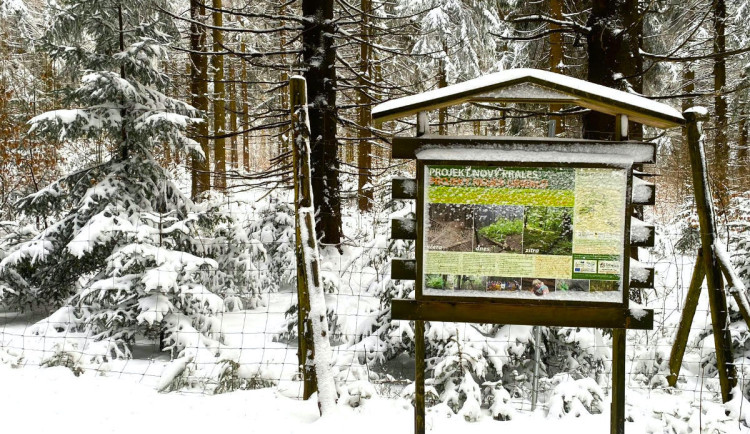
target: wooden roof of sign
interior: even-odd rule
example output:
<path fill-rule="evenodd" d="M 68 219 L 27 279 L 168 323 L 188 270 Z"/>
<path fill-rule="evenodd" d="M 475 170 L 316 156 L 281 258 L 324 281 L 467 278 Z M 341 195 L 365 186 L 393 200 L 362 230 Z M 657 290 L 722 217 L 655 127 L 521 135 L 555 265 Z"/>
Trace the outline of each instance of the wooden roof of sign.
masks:
<path fill-rule="evenodd" d="M 460 83 L 411 96 L 393 100 L 377 105 L 372 112 L 373 119 L 384 121 L 395 119 L 421 112 L 468 102 L 493 102 L 567 104 L 576 105 L 612 115 L 627 115 L 630 120 L 653 127 L 670 128 L 684 124 L 685 120 L 680 112 L 668 105 L 651 100 L 645 97 L 621 91 L 575 78 L 547 71 L 523 68 L 502 71 Z"/>

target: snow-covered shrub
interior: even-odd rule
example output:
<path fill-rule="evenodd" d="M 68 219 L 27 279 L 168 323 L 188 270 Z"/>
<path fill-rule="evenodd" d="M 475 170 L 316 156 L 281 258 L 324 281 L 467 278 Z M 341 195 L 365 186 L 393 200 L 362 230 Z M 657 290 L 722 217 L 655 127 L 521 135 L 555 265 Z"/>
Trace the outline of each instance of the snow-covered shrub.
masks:
<path fill-rule="evenodd" d="M 555 385 L 552 396 L 549 402 L 548 418 L 555 419 L 566 417 L 578 417 L 589 414 L 597 414 L 604 411 L 604 393 L 600 386 L 591 378 L 584 378 L 575 380 L 568 374 L 559 374 L 551 379 L 553 384 Z"/>
<path fill-rule="evenodd" d="M 669 372 L 669 355 L 664 347 L 660 346 L 655 346 L 638 351 L 634 358 L 634 362 L 631 374 L 631 380 L 639 383 L 644 386 L 651 388 L 664 388 L 668 387 L 667 376 Z"/>
<path fill-rule="evenodd" d="M 266 294 L 275 291 L 279 285 L 269 269 L 269 256 L 265 246 L 258 238 L 258 233 L 253 233 L 252 229 L 239 217 L 245 214 L 236 208 L 225 205 L 219 202 L 209 207 L 203 214 L 206 228 L 205 254 L 217 260 L 217 269 L 209 278 L 214 286 L 227 301 L 230 308 L 234 310 L 245 308 L 252 309 L 266 304 Z"/>
<path fill-rule="evenodd" d="M 511 397 L 509 393 L 502 385 L 500 381 L 495 382 L 486 382 L 482 385 L 485 387 L 484 394 L 487 398 L 487 402 L 489 406 L 490 413 L 493 418 L 500 421 L 507 421 L 513 419 L 516 415 L 516 411 L 511 402 Z"/>
<path fill-rule="evenodd" d="M 253 235 L 264 247 L 268 255 L 269 269 L 271 276 L 272 291 L 278 290 L 279 285 L 292 285 L 296 280 L 295 231 L 295 212 L 294 205 L 286 192 L 271 191 L 262 201 L 255 203 L 255 214 L 250 224 L 250 231 Z"/>

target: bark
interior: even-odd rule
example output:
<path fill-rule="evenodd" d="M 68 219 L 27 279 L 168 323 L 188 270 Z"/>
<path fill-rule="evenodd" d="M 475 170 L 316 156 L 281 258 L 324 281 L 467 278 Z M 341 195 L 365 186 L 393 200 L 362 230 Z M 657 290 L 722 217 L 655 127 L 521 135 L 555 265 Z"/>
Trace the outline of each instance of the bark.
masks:
<path fill-rule="evenodd" d="M 302 0 L 302 10 L 305 21 L 302 33 L 302 55 L 304 74 L 308 87 L 309 114 L 311 123 L 311 155 L 312 185 L 315 209 L 317 213 L 316 228 L 316 237 L 322 239 L 323 244 L 339 245 L 341 238 L 341 214 L 338 155 L 336 94 L 337 78 L 335 66 L 335 57 L 333 11 L 334 4 L 333 0 Z"/>
<path fill-rule="evenodd" d="M 229 103 L 229 128 L 232 133 L 237 132 L 237 105 L 235 72 L 231 61 L 227 67 L 229 86 L 229 91 L 228 95 Z M 230 167 L 235 170 L 239 168 L 238 159 L 238 139 L 237 135 L 233 135 L 230 139 L 231 145 Z"/>
<path fill-rule="evenodd" d="M 208 107 L 207 89 L 208 83 L 208 68 L 206 56 L 200 53 L 206 51 L 207 34 L 205 28 L 195 23 L 191 23 L 190 30 L 190 45 L 191 49 L 190 60 L 190 75 L 191 105 L 203 113 L 207 113 Z M 196 136 L 195 140 L 199 143 L 204 155 L 203 157 L 193 156 L 191 163 L 191 194 L 193 200 L 198 200 L 202 194 L 210 189 L 210 152 L 208 144 L 208 122 L 200 122 L 195 129 Z M 205 9 L 200 0 L 190 0 L 190 12 L 191 20 L 198 23 L 205 15 Z"/>
<path fill-rule="evenodd" d="M 249 76 L 248 75 L 247 62 L 242 61 L 241 78 L 242 114 L 242 125 L 243 129 L 242 138 L 243 166 L 246 171 L 250 171 L 249 154 L 249 132 L 245 130 L 249 127 L 248 87 Z M 241 50 L 244 54 L 246 50 L 246 45 L 243 39 L 241 43 Z"/>
<path fill-rule="evenodd" d="M 226 120 L 224 70 L 224 59 L 223 55 L 213 55 L 211 58 L 211 64 L 213 72 L 214 94 L 214 110 L 213 123 L 215 136 L 223 135 L 226 131 Z M 222 190 L 226 188 L 226 146 L 224 138 L 216 138 L 214 141 L 214 170 L 215 176 L 214 185 L 217 189 Z M 224 50 L 223 46 L 223 32 L 214 28 L 212 31 L 213 47 L 213 52 L 219 52 Z M 214 27 L 223 27 L 223 12 L 213 11 L 212 15 Z M 212 4 L 215 9 L 222 9 L 222 0 L 213 0 Z"/>
<path fill-rule="evenodd" d="M 371 211 L 373 202 L 373 189 L 371 177 L 372 157 L 371 135 L 369 128 L 371 124 L 371 102 L 366 90 L 368 86 L 367 80 L 370 76 L 370 59 L 372 48 L 370 44 L 371 32 L 369 24 L 369 16 L 371 12 L 371 0 L 361 0 L 361 8 L 363 12 L 361 26 L 361 33 L 359 73 L 359 126 L 358 133 L 359 139 L 358 160 L 357 164 L 359 172 L 358 183 L 358 203 L 360 211 Z"/>
<path fill-rule="evenodd" d="M 561 66 L 564 62 L 564 54 L 563 33 L 557 32 L 552 32 L 549 39 L 550 45 L 549 66 L 551 72 L 559 73 L 563 73 Z M 550 16 L 557 20 L 563 21 L 563 15 L 562 0 L 550 0 Z M 563 133 L 563 126 L 562 117 L 556 117 L 552 119 L 556 121 L 555 134 L 559 134 Z M 556 104 L 550 105 L 550 111 L 557 112 L 562 109 L 562 105 Z M 550 24 L 550 30 L 559 30 L 561 26 L 554 24 Z"/>
<path fill-rule="evenodd" d="M 726 60 L 724 56 L 726 49 L 726 5 L 725 0 L 715 0 L 713 21 L 715 34 L 713 48 L 716 55 L 713 66 L 714 86 L 715 130 L 714 155 L 714 176 L 718 189 L 717 193 L 721 194 L 722 190 L 726 188 L 729 158 L 729 150 L 726 132 L 728 126 L 727 117 L 727 102 L 723 93 L 726 82 Z"/>
<path fill-rule="evenodd" d="M 594 83 L 626 91 L 631 90 L 641 94 L 643 86 L 642 76 L 643 70 L 643 61 L 639 51 L 641 44 L 643 23 L 638 7 L 638 0 L 622 0 L 618 1 L 592 0 L 592 9 L 588 24 L 592 31 L 587 35 L 588 51 L 588 80 Z M 605 140 L 614 138 L 615 118 L 609 115 L 592 111 L 583 117 L 583 138 Z M 643 137 L 642 125 L 629 122 L 629 138 L 637 140 Z"/>

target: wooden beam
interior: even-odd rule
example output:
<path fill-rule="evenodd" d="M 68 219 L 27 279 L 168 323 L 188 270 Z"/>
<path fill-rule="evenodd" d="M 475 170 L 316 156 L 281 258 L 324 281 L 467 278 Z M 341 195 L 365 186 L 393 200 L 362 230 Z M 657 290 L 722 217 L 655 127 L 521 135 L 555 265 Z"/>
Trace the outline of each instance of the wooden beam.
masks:
<path fill-rule="evenodd" d="M 690 284 L 682 311 L 680 322 L 676 334 L 675 341 L 672 347 L 669 361 L 670 373 L 667 377 L 668 382 L 670 386 L 675 387 L 677 382 L 685 351 L 691 327 L 697 307 L 702 286 L 705 276 L 703 253 L 702 249 L 699 249 Z"/>
<path fill-rule="evenodd" d="M 637 177 L 633 177 L 633 181 L 632 204 L 637 205 L 655 205 L 655 186 L 653 183 L 645 181 Z"/>
<path fill-rule="evenodd" d="M 633 310 L 622 307 L 604 307 L 570 306 L 563 308 L 556 306 L 489 303 L 484 304 L 455 302 L 399 299 L 393 299 L 392 304 L 392 319 L 503 324 L 531 325 L 636 329 L 650 330 L 653 326 L 653 310 Z"/>
<path fill-rule="evenodd" d="M 408 200 L 417 198 L 417 182 L 415 179 L 399 177 L 393 177 L 392 180 L 392 199 Z"/>
<path fill-rule="evenodd" d="M 626 386 L 625 382 L 626 374 L 626 329 L 617 328 L 612 330 L 613 359 L 611 372 L 612 378 L 612 387 L 611 406 L 610 429 L 610 434 L 624 434 L 625 410 L 625 390 Z"/>
<path fill-rule="evenodd" d="M 391 220 L 391 239 L 417 240 L 416 220 L 408 218 L 399 219 L 395 218 Z"/>
<path fill-rule="evenodd" d="M 391 278 L 397 280 L 416 280 L 416 260 L 398 259 L 393 259 L 391 263 Z"/>
<path fill-rule="evenodd" d="M 654 288 L 655 271 L 653 266 L 648 266 L 634 260 L 631 260 L 630 265 L 630 288 Z"/>
<path fill-rule="evenodd" d="M 520 150 L 571 153 L 603 153 L 604 148 L 608 154 L 624 155 L 633 158 L 635 163 L 652 164 L 656 162 L 656 147 L 654 143 L 630 141 L 626 142 L 619 142 L 551 137 L 517 137 L 495 136 L 450 136 L 426 135 L 419 137 L 393 136 L 392 141 L 392 157 L 400 159 L 415 159 L 417 150 L 424 147 L 461 147 L 474 148 L 478 150 L 493 149 L 504 151 L 511 151 Z"/>
<path fill-rule="evenodd" d="M 713 207 L 709 186 L 701 128 L 698 122 L 698 114 L 689 110 L 682 114 L 687 121 L 687 138 L 696 204 L 700 227 L 701 244 L 703 249 L 703 256 L 712 321 L 716 357 L 723 402 L 731 400 L 731 389 L 736 385 L 737 377 L 733 361 L 731 336 L 729 332 L 726 298 L 721 272 L 714 250 L 714 242 L 716 238 Z"/>
<path fill-rule="evenodd" d="M 655 243 L 655 226 L 644 222 L 634 217 L 631 217 L 630 234 L 630 247 L 653 247 Z"/>
<path fill-rule="evenodd" d="M 425 338 L 424 321 L 418 320 L 415 323 L 415 333 L 414 337 L 415 341 L 415 434 L 425 434 L 426 423 L 425 422 L 425 373 L 426 369 L 425 356 Z"/>

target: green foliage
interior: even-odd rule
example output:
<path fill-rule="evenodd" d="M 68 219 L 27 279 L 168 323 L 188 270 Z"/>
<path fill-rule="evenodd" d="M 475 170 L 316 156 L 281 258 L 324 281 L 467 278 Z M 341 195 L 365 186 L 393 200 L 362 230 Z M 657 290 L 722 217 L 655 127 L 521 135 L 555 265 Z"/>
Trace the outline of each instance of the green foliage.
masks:
<path fill-rule="evenodd" d="M 572 250 L 572 208 L 542 207 L 527 207 L 525 213 L 524 250 L 528 252 L 530 250 L 539 250 L 535 253 L 548 254 L 570 254 Z"/>
<path fill-rule="evenodd" d="M 478 234 L 498 244 L 502 244 L 507 236 L 520 234 L 523 233 L 524 224 L 522 220 L 520 219 L 509 220 L 504 218 L 500 218 L 493 223 L 478 230 Z"/>
<path fill-rule="evenodd" d="M 444 284 L 444 282 L 443 278 L 439 275 L 428 275 L 427 278 L 426 286 L 429 288 L 442 288 Z"/>

